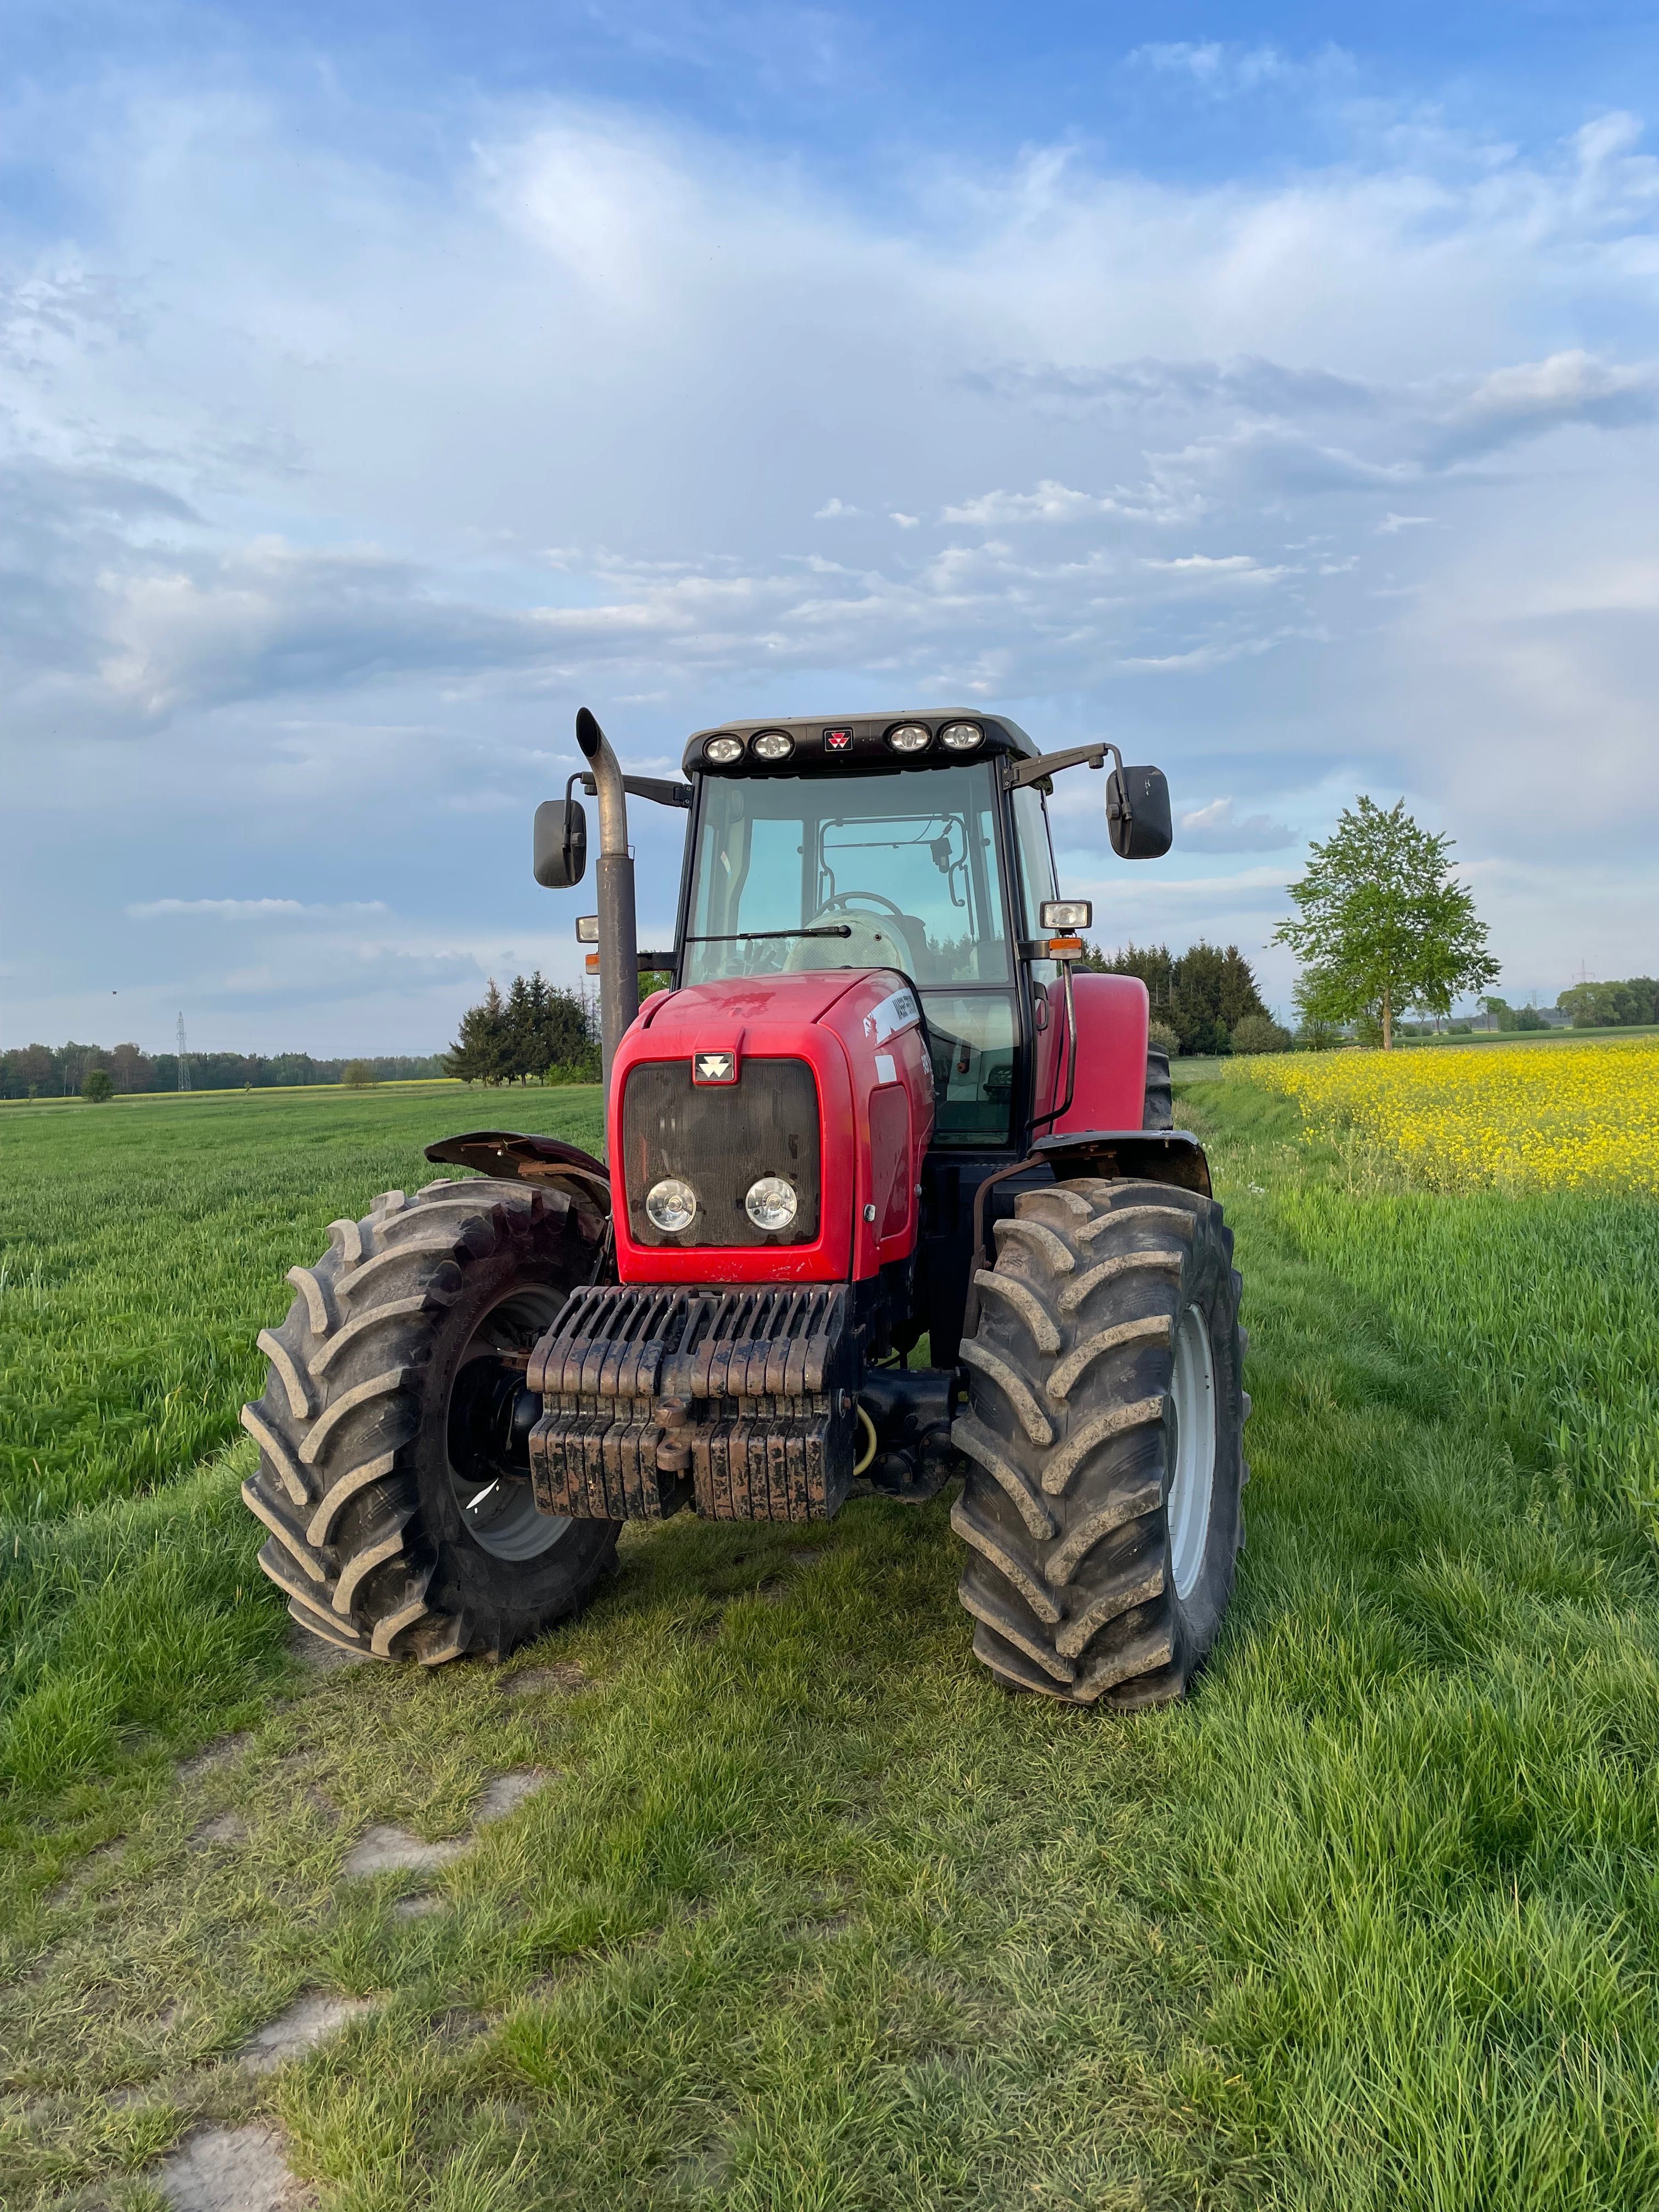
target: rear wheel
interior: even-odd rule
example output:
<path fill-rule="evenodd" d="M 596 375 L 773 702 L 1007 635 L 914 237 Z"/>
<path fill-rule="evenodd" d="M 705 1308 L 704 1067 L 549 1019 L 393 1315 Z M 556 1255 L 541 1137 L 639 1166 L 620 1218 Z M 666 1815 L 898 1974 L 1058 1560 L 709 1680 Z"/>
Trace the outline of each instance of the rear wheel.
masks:
<path fill-rule="evenodd" d="M 1142 1127 L 1147 1130 L 1164 1130 L 1173 1127 L 1173 1107 L 1170 1066 L 1167 1051 L 1156 1048 L 1148 1048 Z"/>
<path fill-rule="evenodd" d="M 1242 1387 L 1241 1284 L 1219 1206 L 1197 1194 L 1153 1182 L 1080 1179 L 1021 1195 L 1012 1220 L 997 1223 L 997 1266 L 979 1273 L 980 1322 L 960 1352 L 969 1375 L 969 1409 L 952 1431 L 967 1469 L 951 1522 L 968 1549 L 959 1595 L 975 1621 L 975 1653 L 1004 1682 L 1061 1699 L 1133 1709 L 1182 1695 L 1213 1643 L 1231 1594 L 1241 1536 L 1242 1428 L 1249 1404 Z"/>
<path fill-rule="evenodd" d="M 435 1663 L 471 1652 L 502 1653 L 580 1607 L 615 1553 L 618 1522 L 562 1520 L 537 1511 L 529 1481 L 528 1432 L 539 1405 L 522 1389 L 527 1355 L 575 1286 L 592 1279 L 597 1252 L 564 1197 L 487 1178 L 434 1183 L 412 1198 L 388 1192 L 364 1221 L 333 1224 L 330 1251 L 313 1267 L 289 1271 L 298 1295 L 283 1323 L 258 1339 L 270 1362 L 264 1395 L 241 1415 L 262 1455 L 243 1498 L 269 1532 L 258 1564 L 289 1598 L 292 1616 L 312 1633 L 366 1655 Z"/>

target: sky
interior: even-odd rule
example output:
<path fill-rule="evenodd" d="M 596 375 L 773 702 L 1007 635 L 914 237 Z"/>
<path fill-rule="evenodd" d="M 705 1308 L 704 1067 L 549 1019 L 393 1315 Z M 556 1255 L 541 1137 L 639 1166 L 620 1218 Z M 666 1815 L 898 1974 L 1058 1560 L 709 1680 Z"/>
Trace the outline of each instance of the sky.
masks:
<path fill-rule="evenodd" d="M 533 885 L 530 817 L 574 768 L 574 712 L 592 707 L 629 768 L 675 772 L 689 732 L 726 719 L 974 704 L 1012 714 L 1048 750 L 1103 736 L 1169 774 L 1178 829 L 1166 861 L 1126 866 L 1109 854 L 1097 776 L 1062 778 L 1053 806 L 1062 889 L 1095 900 L 1098 941 L 1237 941 L 1285 1012 L 1295 967 L 1269 940 L 1309 848 L 1362 791 L 1452 836 L 1515 1000 L 1659 966 L 1659 17 L 1642 5 L 997 6 L 927 0 L 871 8 L 355 0 L 352 8 L 6 1 L 0 61 L 0 1046 L 75 1037 L 169 1049 L 179 1011 L 198 1049 L 420 1052 L 441 1048 L 489 975 L 580 976 L 573 920 L 592 898 Z M 634 806 L 643 944 L 671 928 L 684 816 Z"/>

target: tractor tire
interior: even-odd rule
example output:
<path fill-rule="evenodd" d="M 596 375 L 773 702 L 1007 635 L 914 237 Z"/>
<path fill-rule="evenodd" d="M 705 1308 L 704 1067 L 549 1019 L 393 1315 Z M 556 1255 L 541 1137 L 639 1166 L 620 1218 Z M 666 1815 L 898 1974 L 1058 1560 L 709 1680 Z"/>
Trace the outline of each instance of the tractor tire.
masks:
<path fill-rule="evenodd" d="M 333 1223 L 330 1249 L 314 1267 L 289 1271 L 298 1294 L 283 1323 L 258 1339 L 270 1362 L 264 1392 L 240 1417 L 261 1449 L 259 1468 L 241 1494 L 269 1534 L 258 1563 L 289 1599 L 291 1616 L 311 1633 L 356 1654 L 432 1665 L 473 1653 L 500 1656 L 580 1608 L 613 1559 L 620 1523 L 562 1520 L 538 1513 L 531 1497 L 525 1426 L 501 1397 L 501 1352 L 528 1352 L 574 1287 L 592 1279 L 599 1253 L 563 1195 L 483 1177 L 435 1182 L 413 1196 L 386 1193 L 365 1220 Z"/>
<path fill-rule="evenodd" d="M 1148 1048 L 1142 1128 L 1146 1130 L 1167 1130 L 1173 1127 L 1173 1104 L 1170 1068 L 1168 1053 L 1157 1048 Z"/>
<path fill-rule="evenodd" d="M 975 1620 L 975 1655 L 1005 1684 L 1068 1702 L 1130 1711 L 1181 1697 L 1213 1644 L 1231 1595 L 1242 1534 L 1243 1427 L 1249 1405 L 1242 1386 L 1241 1278 L 1231 1265 L 1233 1240 L 1217 1203 L 1187 1190 L 1150 1182 L 1081 1178 L 1020 1195 L 1013 1218 L 997 1222 L 997 1265 L 978 1272 L 979 1324 L 961 1346 L 969 1401 L 951 1436 L 966 1464 L 963 1487 L 951 1518 L 967 1551 L 958 1595 Z"/>

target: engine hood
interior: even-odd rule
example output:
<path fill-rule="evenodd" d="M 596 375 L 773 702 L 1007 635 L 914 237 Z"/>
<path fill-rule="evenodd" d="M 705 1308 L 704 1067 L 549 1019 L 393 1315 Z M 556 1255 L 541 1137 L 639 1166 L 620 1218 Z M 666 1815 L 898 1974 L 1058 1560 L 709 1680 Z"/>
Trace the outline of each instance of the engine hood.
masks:
<path fill-rule="evenodd" d="M 912 1251 L 916 1229 L 916 1192 L 934 1115 L 933 1073 L 916 993 L 895 969 L 845 968 L 723 980 L 659 994 L 647 1002 L 617 1049 L 607 1111 L 617 1262 L 623 1283 L 840 1281 L 861 1279 Z M 744 1215 L 745 1190 L 759 1175 L 782 1175 L 801 1194 L 793 1225 L 763 1234 Z M 665 1232 L 646 1218 L 643 1200 L 658 1177 L 681 1176 L 698 1195 L 694 1225 Z"/>
<path fill-rule="evenodd" d="M 721 981 L 694 985 L 659 994 L 648 1002 L 641 1017 L 654 1054 L 683 1050 L 742 1048 L 735 1032 L 754 1024 L 793 1026 L 819 1022 L 830 1010 L 873 973 L 893 972 L 836 968 Z"/>

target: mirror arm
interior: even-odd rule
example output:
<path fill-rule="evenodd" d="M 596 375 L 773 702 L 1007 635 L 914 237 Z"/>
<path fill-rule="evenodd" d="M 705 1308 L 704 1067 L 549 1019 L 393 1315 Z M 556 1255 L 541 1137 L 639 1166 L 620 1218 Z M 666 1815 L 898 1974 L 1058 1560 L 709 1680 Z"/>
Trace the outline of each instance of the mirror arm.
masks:
<path fill-rule="evenodd" d="M 1002 772 L 1003 788 L 1010 792 L 1042 781 L 1063 769 L 1085 763 L 1092 769 L 1101 769 L 1109 752 L 1121 772 L 1123 758 L 1117 746 L 1107 740 L 1017 762 L 1006 758 Z"/>
<path fill-rule="evenodd" d="M 642 798 L 662 805 L 689 811 L 692 796 L 692 786 L 680 781 L 624 775 L 622 780 L 624 791 L 628 795 Z M 587 795 L 597 796 L 597 781 L 592 772 L 579 771 L 578 775 Z M 573 785 L 579 778 L 572 777 Z"/>

